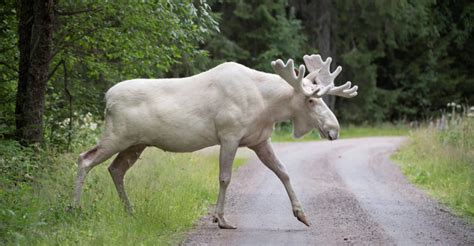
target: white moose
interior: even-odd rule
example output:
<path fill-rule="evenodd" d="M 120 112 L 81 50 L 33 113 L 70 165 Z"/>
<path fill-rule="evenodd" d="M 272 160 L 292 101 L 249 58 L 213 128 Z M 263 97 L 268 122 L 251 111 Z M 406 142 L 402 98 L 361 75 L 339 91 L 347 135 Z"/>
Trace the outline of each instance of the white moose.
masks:
<path fill-rule="evenodd" d="M 324 62 L 319 55 L 304 55 L 304 61 L 310 73 L 305 77 L 305 65 L 300 65 L 297 75 L 291 58 L 285 65 L 280 59 L 270 63 L 277 75 L 257 71 L 233 62 L 224 63 L 208 71 L 190 77 L 175 79 L 137 79 L 121 82 L 112 87 L 106 94 L 105 128 L 102 137 L 96 146 L 79 156 L 77 177 L 75 182 L 74 205 L 79 206 L 82 187 L 87 173 L 94 167 L 118 153 L 108 169 L 111 175 L 120 198 L 128 211 L 133 212 L 124 187 L 124 174 L 136 161 L 144 149 L 149 146 L 154 146 L 166 151 L 177 152 L 192 152 L 209 146 L 220 145 L 219 165 L 220 169 L 219 180 L 220 186 L 214 219 L 220 228 L 235 229 L 224 217 L 224 207 L 226 191 L 231 179 L 232 165 L 237 149 L 244 146 L 253 150 L 264 164 L 276 174 L 283 184 L 290 199 L 294 216 L 305 225 L 309 226 L 301 205 L 295 194 L 285 167 L 274 154 L 270 141 L 271 134 L 275 123 L 287 120 L 293 121 L 293 135 L 298 138 L 315 128 L 319 130 L 321 136 L 331 140 L 337 139 L 339 134 L 339 125 L 335 116 L 322 100 L 322 96 L 327 94 L 351 98 L 357 95 L 357 86 L 351 87 L 350 81 L 339 87 L 334 86 L 334 78 L 343 70 L 339 65 L 333 73 L 330 72 L 331 57 Z"/>

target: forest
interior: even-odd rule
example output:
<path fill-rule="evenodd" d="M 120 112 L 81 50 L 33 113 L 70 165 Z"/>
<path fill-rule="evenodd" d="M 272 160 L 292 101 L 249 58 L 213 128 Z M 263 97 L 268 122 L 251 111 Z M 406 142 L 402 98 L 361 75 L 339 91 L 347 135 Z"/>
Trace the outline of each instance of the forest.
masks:
<path fill-rule="evenodd" d="M 469 1 L 406 1 L 402 0 L 372 1 L 331 1 L 327 0 L 309 1 L 243 1 L 237 0 L 205 1 L 154 1 L 129 4 L 119 1 L 52 1 L 47 9 L 42 9 L 29 1 L 7 1 L 1 7 L 0 75 L 1 81 L 0 133 L 6 138 L 14 138 L 27 143 L 41 142 L 64 143 L 75 134 L 73 122 L 82 121 L 89 112 L 96 120 L 103 117 L 105 91 L 119 81 L 136 78 L 184 77 L 204 71 L 226 61 L 234 61 L 259 70 L 271 72 L 270 62 L 278 58 L 285 59 L 294 58 L 299 65 L 304 54 L 318 53 L 325 57 L 333 57 L 335 64 L 343 65 L 344 71 L 338 80 L 343 81 L 350 79 L 360 86 L 359 96 L 351 100 L 330 98 L 326 100 L 342 122 L 358 124 L 426 120 L 440 116 L 448 103 L 453 102 L 463 105 L 472 105 L 474 92 L 473 70 L 473 4 Z M 27 31 L 43 20 L 43 30 Z"/>
<path fill-rule="evenodd" d="M 42 235 L 40 228 L 32 234 L 25 233 L 26 228 L 39 228 L 45 224 L 32 224 L 19 214 L 36 214 L 33 220 L 45 221 L 59 227 L 62 221 L 83 216 L 41 212 L 49 203 L 40 203 L 30 210 L 13 209 L 13 204 L 29 199 L 40 178 L 61 173 L 57 178 L 65 178 L 56 187 L 71 181 L 76 155 L 94 143 L 101 131 L 105 106 L 104 95 L 109 88 L 120 81 L 136 78 L 180 78 L 200 73 L 227 61 L 234 61 L 263 72 L 273 72 L 270 62 L 277 59 L 294 59 L 297 65 L 302 64 L 304 54 L 319 54 L 323 57 L 333 57 L 333 66 L 341 65 L 343 70 L 336 82 L 337 86 L 348 80 L 359 86 L 359 95 L 350 100 L 330 96 L 323 98 L 344 126 L 413 125 L 433 121 L 451 112 L 450 105 L 457 105 L 456 113 L 466 114 L 474 103 L 474 2 L 467 0 L 384 0 L 380 1 L 364 0 L 345 1 L 341 0 L 176 0 L 135 1 L 67 0 L 4 0 L 0 6 L 0 199 L 0 219 L 6 223 L 0 226 L 0 238 L 6 238 L 10 242 L 26 242 L 37 236 L 42 243 L 65 239 Z M 48 200 L 55 201 L 57 206 L 66 206 L 67 190 Z M 61 158 L 69 162 L 65 171 L 59 164 Z M 56 163 L 53 168 L 44 163 Z M 74 236 L 67 235 L 74 243 Z"/>

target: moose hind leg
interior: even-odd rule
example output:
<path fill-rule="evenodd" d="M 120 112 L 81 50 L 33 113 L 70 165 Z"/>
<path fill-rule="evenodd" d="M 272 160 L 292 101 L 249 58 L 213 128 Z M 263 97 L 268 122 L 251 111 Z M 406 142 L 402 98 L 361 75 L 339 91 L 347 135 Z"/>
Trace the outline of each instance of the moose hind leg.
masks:
<path fill-rule="evenodd" d="M 80 201 L 82 190 L 83 185 L 86 177 L 88 173 L 92 168 L 108 159 L 117 152 L 109 150 L 103 148 L 100 144 L 85 152 L 80 154 L 77 162 L 78 168 L 77 174 L 75 182 L 75 188 L 73 202 L 73 206 L 77 207 L 80 205 Z"/>
<path fill-rule="evenodd" d="M 120 152 L 108 168 L 109 172 L 110 173 L 114 183 L 119 196 L 126 210 L 130 214 L 132 214 L 133 210 L 126 193 L 124 187 L 124 178 L 125 174 L 130 167 L 136 162 L 140 155 L 146 147 L 145 145 L 137 145 L 128 148 L 125 150 Z"/>

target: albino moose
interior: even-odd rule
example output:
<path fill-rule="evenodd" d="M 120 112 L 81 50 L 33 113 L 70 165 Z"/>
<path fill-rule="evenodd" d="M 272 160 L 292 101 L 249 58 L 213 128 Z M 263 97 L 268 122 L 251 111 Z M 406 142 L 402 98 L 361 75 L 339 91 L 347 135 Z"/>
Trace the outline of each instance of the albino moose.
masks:
<path fill-rule="evenodd" d="M 105 128 L 102 137 L 96 146 L 80 155 L 78 161 L 78 170 L 75 184 L 74 205 L 79 206 L 82 187 L 87 174 L 93 167 L 119 153 L 108 168 L 120 198 L 128 212 L 133 211 L 124 188 L 124 175 L 135 162 L 146 147 L 154 146 L 166 151 L 177 152 L 192 152 L 209 146 L 220 145 L 219 168 L 219 193 L 214 218 L 220 228 L 235 229 L 224 217 L 224 208 L 226 191 L 231 179 L 233 161 L 238 147 L 247 147 L 253 150 L 259 158 L 282 182 L 290 199 L 294 216 L 305 225 L 309 226 L 301 205 L 293 189 L 285 167 L 274 154 L 270 141 L 270 137 L 275 123 L 287 120 L 293 121 L 293 134 L 297 139 L 316 127 L 322 137 L 331 140 L 337 139 L 339 135 L 339 124 L 335 116 L 321 99 L 322 95 L 335 95 L 349 98 L 357 95 L 357 86 L 351 87 L 351 81 L 336 87 L 333 80 L 343 70 L 339 65 L 333 73 L 330 72 L 331 57 L 324 62 L 319 55 L 304 55 L 304 61 L 309 72 L 305 78 L 305 66 L 301 65 L 296 72 L 291 58 L 286 64 L 280 59 L 270 63 L 276 75 L 257 71 L 233 62 L 224 63 L 208 71 L 190 77 L 175 79 L 137 79 L 120 82 L 106 92 Z"/>

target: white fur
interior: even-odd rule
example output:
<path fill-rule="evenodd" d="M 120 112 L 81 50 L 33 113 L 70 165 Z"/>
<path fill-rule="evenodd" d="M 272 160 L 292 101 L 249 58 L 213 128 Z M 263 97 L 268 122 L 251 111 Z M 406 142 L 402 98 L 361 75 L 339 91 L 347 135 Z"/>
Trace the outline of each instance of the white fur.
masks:
<path fill-rule="evenodd" d="M 333 140 L 338 137 L 339 127 L 337 119 L 319 96 L 327 92 L 335 92 L 343 96 L 353 96 L 357 89 L 346 87 L 334 87 L 332 81 L 324 82 L 324 91 L 314 82 L 326 76 L 327 72 L 321 72 L 319 58 L 312 56 L 310 62 L 312 73 L 303 79 L 304 68 L 300 67 L 300 77 L 294 74 L 292 61 L 286 65 L 279 61 L 271 63 L 275 70 L 281 76 L 257 71 L 233 62 L 224 63 L 208 71 L 190 77 L 177 79 L 137 79 L 120 82 L 106 92 L 106 121 L 103 135 L 97 146 L 79 156 L 74 200 L 75 204 L 79 204 L 82 187 L 86 175 L 94 166 L 119 153 L 109 168 L 119 195 L 127 209 L 131 212 L 131 207 L 124 189 L 123 178 L 126 172 L 135 162 L 145 147 L 154 146 L 167 151 L 178 152 L 190 152 L 214 145 L 220 145 L 220 187 L 215 218 L 221 228 L 235 228 L 224 219 L 224 206 L 226 190 L 231 178 L 232 165 L 238 146 L 246 146 L 254 150 L 259 158 L 280 178 L 286 189 L 293 207 L 293 213 L 299 220 L 308 225 L 301 206 L 294 192 L 284 165 L 276 158 L 271 147 L 270 138 L 275 122 L 289 120 L 293 121 L 294 137 L 301 137 L 316 127 L 322 136 Z"/>
<path fill-rule="evenodd" d="M 230 138 L 238 140 L 240 146 L 250 146 L 258 144 L 270 137 L 275 122 L 290 120 L 294 121 L 294 133 L 297 138 L 316 128 L 321 127 L 323 132 L 338 131 L 339 126 L 335 117 L 321 99 L 313 98 L 314 103 L 310 104 L 305 96 L 298 93 L 277 75 L 260 72 L 232 62 L 222 64 L 210 70 L 191 77 L 176 79 L 137 79 L 125 81 L 117 84 L 106 93 L 106 122 L 105 137 L 119 139 L 121 145 L 114 148 L 124 149 L 131 145 L 144 144 L 175 152 L 190 152 L 206 147 L 219 144 L 221 138 Z"/>

